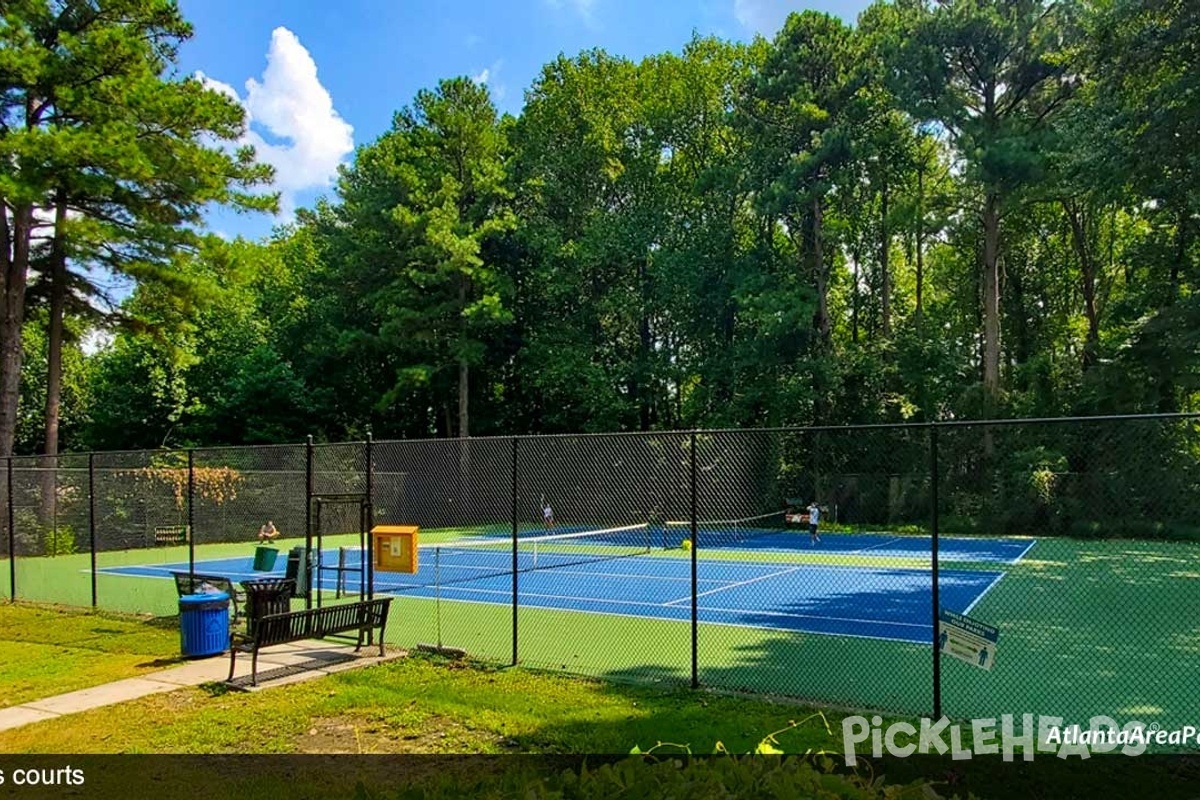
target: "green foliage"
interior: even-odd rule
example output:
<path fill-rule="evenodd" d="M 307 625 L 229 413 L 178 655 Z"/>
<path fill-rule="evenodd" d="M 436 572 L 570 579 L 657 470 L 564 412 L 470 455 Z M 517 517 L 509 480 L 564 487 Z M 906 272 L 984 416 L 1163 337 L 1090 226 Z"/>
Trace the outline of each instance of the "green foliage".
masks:
<path fill-rule="evenodd" d="M 420 92 L 376 141 L 365 144 L 341 174 L 336 193 L 264 242 L 211 243 L 159 265 L 172 279 L 141 287 L 121 312 L 139 323 L 68 378 L 64 427 L 76 445 L 123 447 L 361 437 L 369 427 L 379 437 L 888 422 L 1195 409 L 1198 395 L 1196 161 L 1183 130 L 1198 118 L 1192 8 L 1146 1 L 1097 4 L 955 0 L 942 3 L 876 3 L 853 26 L 815 11 L 792 15 L 774 40 L 744 45 L 696 37 L 680 50 L 634 61 L 593 49 L 548 63 L 531 85 L 519 117 L 498 117 L 485 88 L 457 78 Z M 964 526 L 1065 531 L 1089 528 L 1088 509 L 1072 506 L 1058 466 L 1033 463 L 1024 443 L 988 467 L 1007 471 L 987 486 L 978 474 L 945 495 Z M 1178 495 L 1183 479 L 1159 494 Z"/>
<path fill-rule="evenodd" d="M 534 800 L 609 798 L 617 796 L 633 800 L 669 797 L 722 798 L 803 798 L 826 797 L 891 800 L 940 797 L 926 780 L 918 780 L 906 785 L 890 784 L 881 779 L 837 772 L 831 758 L 780 757 L 767 753 L 751 756 L 645 758 L 636 757 L 547 774 L 538 768 L 520 765 L 503 770 L 501 774 L 469 778 L 455 776 L 393 793 L 373 791 L 360 781 L 354 795 L 357 800 L 382 800 L 393 797 L 408 800 L 431 800 L 467 796 L 483 798 L 519 797 Z"/>

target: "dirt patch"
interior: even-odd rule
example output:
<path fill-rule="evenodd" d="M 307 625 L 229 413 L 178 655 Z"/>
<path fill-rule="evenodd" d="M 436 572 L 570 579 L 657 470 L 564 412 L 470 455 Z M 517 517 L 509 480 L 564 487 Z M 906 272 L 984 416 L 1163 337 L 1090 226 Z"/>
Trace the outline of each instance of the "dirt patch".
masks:
<path fill-rule="evenodd" d="M 393 724 L 383 720 L 347 716 L 315 719 L 310 723 L 309 729 L 296 737 L 296 752 L 308 754 L 368 754 L 470 752 L 489 753 L 518 752 L 518 742 L 489 732 L 471 728 L 446 717 L 432 715 L 422 719 L 419 726 Z"/>

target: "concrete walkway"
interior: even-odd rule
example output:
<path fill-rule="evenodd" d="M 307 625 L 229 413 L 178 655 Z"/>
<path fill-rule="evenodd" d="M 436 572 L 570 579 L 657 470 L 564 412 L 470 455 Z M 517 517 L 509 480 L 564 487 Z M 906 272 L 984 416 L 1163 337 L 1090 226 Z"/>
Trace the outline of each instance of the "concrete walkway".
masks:
<path fill-rule="evenodd" d="M 177 667 L 51 697 L 0 710 L 0 732 L 28 724 L 186 687 L 224 682 L 228 675 L 229 663 L 227 655 L 190 661 Z M 251 656 L 239 654 L 233 687 L 253 691 L 312 679 L 337 672 L 384 662 L 405 655 L 400 651 L 391 651 L 381 658 L 376 647 L 366 647 L 356 655 L 353 645 L 310 640 L 264 649 L 258 657 L 258 687 L 250 687 Z"/>

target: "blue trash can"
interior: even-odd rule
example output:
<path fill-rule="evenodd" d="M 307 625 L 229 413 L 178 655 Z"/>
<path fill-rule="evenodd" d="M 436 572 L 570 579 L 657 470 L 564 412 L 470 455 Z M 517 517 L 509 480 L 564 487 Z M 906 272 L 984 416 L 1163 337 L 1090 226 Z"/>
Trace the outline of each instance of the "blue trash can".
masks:
<path fill-rule="evenodd" d="M 229 645 L 229 625 L 228 608 L 230 599 L 227 593 L 219 592 L 183 596 L 179 600 L 181 643 L 182 655 L 187 658 L 200 658 L 218 655 L 226 651 Z"/>

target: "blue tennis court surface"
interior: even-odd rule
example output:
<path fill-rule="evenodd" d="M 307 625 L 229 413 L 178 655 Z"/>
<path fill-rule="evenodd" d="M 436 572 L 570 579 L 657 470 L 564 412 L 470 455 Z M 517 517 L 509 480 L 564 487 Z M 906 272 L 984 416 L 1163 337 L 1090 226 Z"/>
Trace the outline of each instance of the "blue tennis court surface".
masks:
<path fill-rule="evenodd" d="M 933 541 L 927 536 L 894 534 L 885 532 L 853 533 L 821 532 L 819 542 L 813 543 L 806 528 L 759 528 L 747 527 L 706 529 L 702 524 L 697 541 L 701 550 L 724 549 L 770 552 L 795 552 L 852 555 L 885 558 L 929 558 Z M 1014 564 L 1019 562 L 1037 543 L 1032 539 L 939 536 L 939 562 L 964 562 Z M 665 530 L 659 529 L 647 534 L 656 546 L 677 547 L 681 539 L 690 537 L 690 529 L 673 524 Z M 556 526 L 550 533 L 559 534 L 583 533 L 590 530 L 585 526 Z M 502 532 L 479 537 L 490 540 L 506 539 L 510 534 Z M 529 529 L 520 535 L 533 537 L 547 534 L 542 529 Z M 626 534 L 615 534 L 611 540 L 619 544 Z M 596 535 L 603 539 L 603 530 Z"/>
<path fill-rule="evenodd" d="M 874 533 L 820 533 L 820 542 L 812 543 L 808 531 L 775 532 L 723 547 L 772 552 L 799 552 L 905 558 L 928 558 L 931 553 L 932 541 L 930 537 Z M 1015 564 L 1033 548 L 1036 542 L 1030 539 L 1009 539 L 950 537 L 939 537 L 939 562 L 967 562 Z"/>
<path fill-rule="evenodd" d="M 868 565 L 839 566 L 702 559 L 699 563 L 698 612 L 700 622 L 791 631 L 923 643 L 931 642 L 931 577 L 928 570 L 878 567 Z M 680 621 L 691 620 L 691 560 L 679 554 L 627 556 L 608 560 L 584 560 L 587 556 L 571 553 L 543 553 L 535 565 L 522 553 L 518 576 L 519 606 Z M 376 592 L 411 597 L 506 605 L 512 602 L 511 552 L 442 546 L 436 560 L 422 547 L 418 574 L 376 573 Z M 945 608 L 967 614 L 1003 576 L 1002 571 L 940 570 L 940 601 Z M 235 581 L 282 576 L 283 566 L 270 573 L 252 571 L 252 557 L 196 561 L 195 572 L 225 576 Z M 104 568 L 100 573 L 166 579 L 172 571 L 188 571 L 188 563 Z M 324 571 L 320 588 L 333 591 L 336 573 Z M 345 586 L 355 595 L 358 591 L 358 572 L 346 575 Z M 336 553 L 323 556 L 325 563 L 336 563 Z"/>

